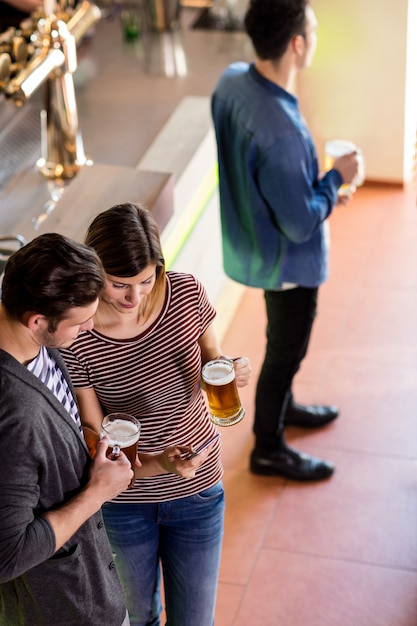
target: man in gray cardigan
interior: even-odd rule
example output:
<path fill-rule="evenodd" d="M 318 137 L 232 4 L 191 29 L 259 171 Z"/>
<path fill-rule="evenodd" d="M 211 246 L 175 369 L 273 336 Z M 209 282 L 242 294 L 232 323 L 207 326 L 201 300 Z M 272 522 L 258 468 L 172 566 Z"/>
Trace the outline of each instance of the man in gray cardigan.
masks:
<path fill-rule="evenodd" d="M 92 250 L 57 234 L 46 234 L 36 238 L 12 256 L 6 265 L 0 308 L 0 625 L 5 626 L 118 626 L 128 623 L 123 591 L 115 568 L 100 512 L 102 504 L 126 489 L 133 475 L 129 462 L 123 453 L 116 461 L 106 458 L 107 440 L 98 443 L 96 457 L 91 461 L 83 435 L 71 383 L 57 348 L 68 347 L 79 333 L 94 326 L 92 321 L 105 278 L 99 259 Z"/>

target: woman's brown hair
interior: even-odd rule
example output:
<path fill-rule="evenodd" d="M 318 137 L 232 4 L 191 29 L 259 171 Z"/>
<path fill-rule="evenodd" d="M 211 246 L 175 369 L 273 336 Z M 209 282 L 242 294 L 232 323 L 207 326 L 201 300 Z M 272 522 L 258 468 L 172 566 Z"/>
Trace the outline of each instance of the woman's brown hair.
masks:
<path fill-rule="evenodd" d="M 153 304 L 165 288 L 165 263 L 162 251 L 158 226 L 149 211 L 139 205 L 131 203 L 123 203 L 114 206 L 98 215 L 92 222 L 87 231 L 85 243 L 96 251 L 104 267 L 105 272 L 110 275 L 119 278 L 136 276 L 150 265 L 156 265 L 156 284 L 145 300 L 141 311 L 145 318 L 148 316 Z"/>

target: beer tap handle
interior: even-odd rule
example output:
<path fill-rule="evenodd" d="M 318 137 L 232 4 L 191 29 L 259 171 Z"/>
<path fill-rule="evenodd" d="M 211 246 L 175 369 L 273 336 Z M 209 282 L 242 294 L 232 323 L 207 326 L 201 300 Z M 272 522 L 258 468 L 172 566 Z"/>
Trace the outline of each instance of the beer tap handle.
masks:
<path fill-rule="evenodd" d="M 10 77 L 11 71 L 11 60 L 10 55 L 4 52 L 0 54 L 0 88 L 4 88 L 8 81 Z"/>

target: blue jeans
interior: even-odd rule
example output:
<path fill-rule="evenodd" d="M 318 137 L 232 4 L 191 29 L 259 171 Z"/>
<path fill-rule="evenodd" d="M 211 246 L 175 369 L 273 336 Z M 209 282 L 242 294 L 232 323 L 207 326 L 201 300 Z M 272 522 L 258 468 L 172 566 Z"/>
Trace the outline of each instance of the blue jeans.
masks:
<path fill-rule="evenodd" d="M 160 626 L 161 601 L 160 596 L 160 564 L 163 571 L 167 622 L 167 626 L 213 626 L 223 532 L 224 510 L 225 506 L 223 484 L 219 483 L 195 495 L 163 503 L 147 504 L 124 504 L 106 503 L 102 509 L 106 528 L 115 557 L 115 562 L 126 593 L 131 626 Z"/>

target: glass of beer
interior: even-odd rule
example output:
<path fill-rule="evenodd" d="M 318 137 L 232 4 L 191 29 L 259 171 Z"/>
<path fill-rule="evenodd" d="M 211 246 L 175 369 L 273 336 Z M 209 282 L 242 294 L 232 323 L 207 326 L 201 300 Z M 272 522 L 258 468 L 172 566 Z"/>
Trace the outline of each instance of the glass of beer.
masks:
<path fill-rule="evenodd" d="M 237 423 L 244 418 L 245 412 L 241 404 L 236 384 L 234 367 L 232 361 L 227 359 L 216 359 L 208 362 L 203 366 L 202 375 L 209 406 L 209 410 L 212 421 L 219 426 L 229 426 Z"/>
<path fill-rule="evenodd" d="M 101 426 L 101 437 L 107 435 L 109 439 L 109 446 L 107 452 L 108 458 L 116 458 L 122 450 L 129 460 L 133 471 L 135 467 L 135 461 L 137 453 L 137 446 L 139 438 L 141 425 L 139 421 L 133 416 L 123 413 L 113 413 L 104 417 Z M 135 480 L 134 476 L 129 486 L 130 488 L 133 484 Z"/>
<path fill-rule="evenodd" d="M 331 170 L 337 158 L 356 151 L 357 152 L 358 168 L 358 172 L 353 181 L 349 184 L 343 184 L 340 188 L 338 192 L 339 195 L 350 195 L 355 191 L 357 187 L 363 184 L 365 179 L 365 171 L 363 155 L 360 149 L 352 142 L 345 140 L 334 139 L 326 142 L 325 147 L 325 154 L 324 167 L 325 171 Z"/>

